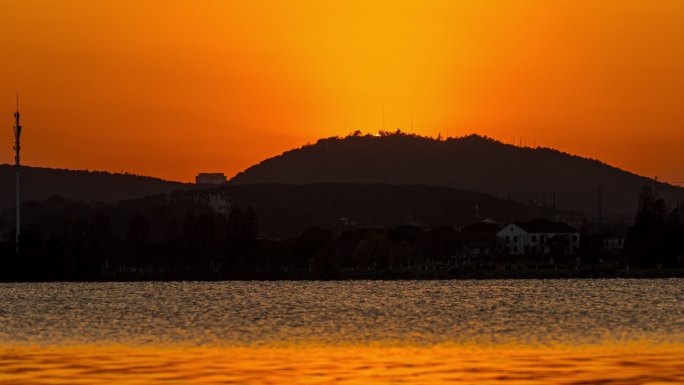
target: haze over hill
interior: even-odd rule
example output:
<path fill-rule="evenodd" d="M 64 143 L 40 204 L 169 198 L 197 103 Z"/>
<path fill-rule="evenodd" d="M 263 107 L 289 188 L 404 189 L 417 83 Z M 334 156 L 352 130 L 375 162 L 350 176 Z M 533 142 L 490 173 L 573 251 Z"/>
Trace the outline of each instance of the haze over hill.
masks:
<path fill-rule="evenodd" d="M 260 231 L 266 236 L 285 237 L 297 236 L 310 226 L 338 230 L 351 226 L 381 226 L 390 227 L 410 223 L 433 227 L 443 225 L 461 226 L 488 219 L 505 222 L 510 218 L 518 221 L 541 217 L 553 217 L 553 207 L 542 207 L 511 202 L 482 193 L 430 186 L 414 185 L 359 184 L 323 183 L 301 185 L 267 184 L 233 185 L 216 188 L 215 192 L 226 192 L 231 204 L 241 208 L 252 207 L 258 219 Z M 579 227 L 583 217 L 580 213 L 556 210 L 557 216 Z"/>
<path fill-rule="evenodd" d="M 637 197 L 643 185 L 655 186 L 660 196 L 673 205 L 684 198 L 684 189 L 666 184 L 613 167 L 596 160 L 579 157 L 548 148 L 517 147 L 476 135 L 442 140 L 399 133 L 383 133 L 379 136 L 362 135 L 358 133 L 344 138 L 327 138 L 263 161 L 230 179 L 231 184 L 270 183 L 298 184 L 319 183 L 363 183 L 418 184 L 484 192 L 498 197 L 507 197 L 510 191 L 512 199 L 521 202 L 551 202 L 554 190 L 558 207 L 580 211 L 597 218 L 599 189 L 602 190 L 602 213 L 605 218 L 632 220 L 637 208 Z"/>
<path fill-rule="evenodd" d="M 504 222 L 510 217 L 515 220 L 525 220 L 541 217 L 551 217 L 554 211 L 552 207 L 541 207 L 517 203 L 495 198 L 487 194 L 439 187 L 413 185 L 351 184 L 315 184 L 299 185 L 253 184 L 249 185 L 229 185 L 210 188 L 200 188 L 123 200 L 109 204 L 87 204 L 55 196 L 45 200 L 25 202 L 21 210 L 25 225 L 35 224 L 55 230 L 60 228 L 66 218 L 70 220 L 78 216 L 93 216 L 98 212 L 107 214 L 118 235 L 126 236 L 132 219 L 138 214 L 144 216 L 159 233 L 150 234 L 154 238 L 160 238 L 174 232 L 171 212 L 180 221 L 190 213 L 200 215 L 213 210 L 207 206 L 210 197 L 220 195 L 228 197 L 231 209 L 238 208 L 243 211 L 252 208 L 258 223 L 259 233 L 269 238 L 297 237 L 312 226 L 337 231 L 368 227 L 391 227 L 407 224 L 418 226 L 438 227 L 442 225 L 461 226 L 488 219 Z M 558 217 L 579 227 L 584 217 L 580 213 L 556 210 Z M 0 209 L 0 229 L 14 221 L 14 208 Z"/>
<path fill-rule="evenodd" d="M 112 202 L 120 200 L 167 192 L 185 188 L 193 185 L 169 181 L 156 178 L 129 174 L 117 174 L 99 171 L 72 170 L 22 166 L 21 171 L 22 201 L 44 199 L 56 195 L 67 197 L 75 200 Z M 0 207 L 13 206 L 15 202 L 15 169 L 13 165 L 2 164 L 0 168 L 0 194 Z"/>

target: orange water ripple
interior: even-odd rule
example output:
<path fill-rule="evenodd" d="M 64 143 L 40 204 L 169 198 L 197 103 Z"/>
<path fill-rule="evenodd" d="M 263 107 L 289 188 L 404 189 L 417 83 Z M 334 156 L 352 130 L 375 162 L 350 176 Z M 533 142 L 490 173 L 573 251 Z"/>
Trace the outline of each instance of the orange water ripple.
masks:
<path fill-rule="evenodd" d="M 317 384 L 561 384 L 684 384 L 684 344 L 664 345 L 632 344 L 565 347 L 531 347 L 509 346 L 490 347 L 470 346 L 346 346 L 302 345 L 263 347 L 215 347 L 75 346 L 48 347 L 42 346 L 5 346 L 0 348 L 0 385 L 27 384 Z"/>

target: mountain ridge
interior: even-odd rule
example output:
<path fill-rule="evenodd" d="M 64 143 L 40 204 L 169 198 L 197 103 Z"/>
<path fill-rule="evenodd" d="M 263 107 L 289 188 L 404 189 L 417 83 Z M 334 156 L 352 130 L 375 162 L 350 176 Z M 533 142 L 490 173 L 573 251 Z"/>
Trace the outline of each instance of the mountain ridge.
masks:
<path fill-rule="evenodd" d="M 583 212 L 588 215 L 598 217 L 598 196 L 601 189 L 603 211 L 601 216 L 617 220 L 631 220 L 636 211 L 636 199 L 643 185 L 653 185 L 665 199 L 673 203 L 684 198 L 684 189 L 626 171 L 601 161 L 543 147 L 534 148 L 513 146 L 477 134 L 445 139 L 425 137 L 399 132 L 381 132 L 379 136 L 355 134 L 344 137 L 325 138 L 263 161 L 239 173 L 230 180 L 230 184 L 273 183 L 297 184 L 318 183 L 365 183 L 420 184 L 484 192 L 496 196 L 511 194 L 513 200 L 526 203 L 552 200 L 555 192 L 559 207 Z"/>
<path fill-rule="evenodd" d="M 158 178 L 125 173 L 113 173 L 105 171 L 76 170 L 27 166 L 21 166 L 22 201 L 41 200 L 56 195 L 67 197 L 75 200 L 112 202 L 124 199 L 134 198 L 188 188 L 194 185 L 178 182 L 165 180 Z M 15 202 L 15 170 L 14 165 L 0 164 L 0 185 L 13 187 L 0 189 L 0 207 L 13 206 Z"/>

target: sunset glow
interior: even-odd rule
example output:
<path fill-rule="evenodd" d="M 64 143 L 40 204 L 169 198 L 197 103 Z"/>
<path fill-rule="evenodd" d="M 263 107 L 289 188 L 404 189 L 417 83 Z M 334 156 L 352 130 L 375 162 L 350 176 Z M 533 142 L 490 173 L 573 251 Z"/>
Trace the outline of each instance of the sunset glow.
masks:
<path fill-rule="evenodd" d="M 69 1 L 8 0 L 0 8 L 0 44 L 4 56 L 0 64 L 0 115 L 4 132 L 0 139 L 0 163 L 12 163 L 12 114 L 15 108 L 15 91 L 19 91 L 24 130 L 22 155 L 27 165 L 130 172 L 189 182 L 198 171 L 221 171 L 230 176 L 263 159 L 325 136 L 345 135 L 356 130 L 374 133 L 383 128 L 429 135 L 458 136 L 475 132 L 510 142 L 541 145 L 599 159 L 634 172 L 672 182 L 684 181 L 681 165 L 684 160 L 684 49 L 684 3 L 678 0 L 562 1 L 339 1 Z"/>

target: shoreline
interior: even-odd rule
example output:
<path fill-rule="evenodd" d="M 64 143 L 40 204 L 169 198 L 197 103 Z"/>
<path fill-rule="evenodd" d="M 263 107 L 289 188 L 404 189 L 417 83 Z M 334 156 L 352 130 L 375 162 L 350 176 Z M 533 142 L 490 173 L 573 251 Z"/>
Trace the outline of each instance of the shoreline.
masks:
<path fill-rule="evenodd" d="M 528 270 L 467 270 L 463 269 L 421 270 L 373 270 L 363 271 L 355 270 L 335 272 L 326 274 L 302 271 L 288 272 L 266 272 L 246 274 L 130 274 L 115 276 L 104 276 L 92 279 L 78 280 L 51 279 L 47 278 L 1 279 L 0 283 L 43 282 L 143 282 L 202 281 L 210 282 L 229 281 L 370 281 L 437 280 L 481 280 L 556 279 L 562 280 L 571 279 L 655 279 L 684 278 L 684 268 L 675 269 L 642 269 L 620 270 L 593 269 L 577 270 L 564 269 L 554 270 L 550 269 Z"/>

